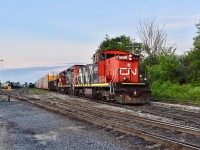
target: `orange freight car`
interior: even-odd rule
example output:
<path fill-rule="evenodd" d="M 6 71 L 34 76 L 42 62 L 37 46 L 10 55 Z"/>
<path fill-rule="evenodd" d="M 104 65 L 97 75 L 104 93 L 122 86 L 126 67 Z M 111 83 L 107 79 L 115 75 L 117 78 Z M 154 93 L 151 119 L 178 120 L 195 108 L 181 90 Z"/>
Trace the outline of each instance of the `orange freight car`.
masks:
<path fill-rule="evenodd" d="M 53 71 L 49 72 L 49 73 L 38 80 L 36 82 L 36 88 L 44 89 L 49 90 L 49 82 L 54 81 L 56 82 L 58 78 L 58 76 L 57 72 Z"/>

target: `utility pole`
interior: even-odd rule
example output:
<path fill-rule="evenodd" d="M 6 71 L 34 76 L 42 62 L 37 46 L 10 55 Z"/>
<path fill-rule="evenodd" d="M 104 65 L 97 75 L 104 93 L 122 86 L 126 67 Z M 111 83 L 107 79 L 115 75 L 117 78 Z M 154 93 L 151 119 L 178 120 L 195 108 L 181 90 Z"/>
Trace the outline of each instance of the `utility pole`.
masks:
<path fill-rule="evenodd" d="M 134 47 L 135 39 L 132 39 L 132 54 L 134 54 Z"/>
<path fill-rule="evenodd" d="M 1 62 L 1 83 L 2 85 L 3 80 L 2 81 L 2 77 L 3 65 L 3 60 L 0 60 Z M 0 86 L 1 86 L 1 85 L 0 85 Z"/>

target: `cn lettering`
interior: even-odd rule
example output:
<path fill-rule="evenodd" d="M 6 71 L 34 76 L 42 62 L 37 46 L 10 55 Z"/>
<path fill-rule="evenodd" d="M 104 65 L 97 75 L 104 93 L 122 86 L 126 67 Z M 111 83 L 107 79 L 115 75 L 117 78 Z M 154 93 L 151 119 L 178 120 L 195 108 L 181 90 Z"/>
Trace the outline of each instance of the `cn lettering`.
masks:
<path fill-rule="evenodd" d="M 120 68 L 120 75 L 126 75 L 124 76 L 132 74 L 134 75 L 137 75 L 137 68 L 134 69 L 134 70 L 130 68 Z"/>

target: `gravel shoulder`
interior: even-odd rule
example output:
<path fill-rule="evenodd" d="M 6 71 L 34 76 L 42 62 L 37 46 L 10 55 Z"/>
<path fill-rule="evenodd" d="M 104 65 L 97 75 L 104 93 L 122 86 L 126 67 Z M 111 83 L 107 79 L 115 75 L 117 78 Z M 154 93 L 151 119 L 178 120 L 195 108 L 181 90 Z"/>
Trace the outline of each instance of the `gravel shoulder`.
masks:
<path fill-rule="evenodd" d="M 132 149 L 145 149 L 145 146 L 140 144 L 140 140 L 133 140 L 137 143 L 135 147 L 128 141 L 122 138 L 121 138 L 120 134 L 114 131 L 107 131 L 106 129 L 78 120 L 65 116 L 48 111 L 34 106 L 26 102 L 16 101 L 12 101 L 10 102 L 0 102 L 0 149 L 4 150 L 15 149 L 15 150 L 28 149 L 76 149 L 80 150 L 85 149 L 89 150 L 92 149 L 107 149 L 111 150 Z"/>

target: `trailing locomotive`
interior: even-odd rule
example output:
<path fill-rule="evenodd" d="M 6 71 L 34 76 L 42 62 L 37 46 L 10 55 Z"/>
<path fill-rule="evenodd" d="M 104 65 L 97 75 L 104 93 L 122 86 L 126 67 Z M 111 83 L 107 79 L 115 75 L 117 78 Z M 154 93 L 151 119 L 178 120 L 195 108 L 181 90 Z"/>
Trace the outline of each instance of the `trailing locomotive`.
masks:
<path fill-rule="evenodd" d="M 140 82 L 139 64 L 140 58 L 138 55 L 133 54 L 120 50 L 108 50 L 103 52 L 93 55 L 93 63 L 86 65 L 75 65 L 59 73 L 57 82 L 56 87 L 58 91 L 62 91 L 66 93 L 82 96 L 91 97 L 107 101 L 116 101 L 123 104 L 135 104 L 150 103 L 150 93 L 151 93 L 150 89 L 149 84 L 144 82 Z"/>
<path fill-rule="evenodd" d="M 63 71 L 59 73 L 58 80 L 58 84 L 57 88 L 59 92 L 63 92 L 69 94 L 74 94 L 74 92 L 75 88 L 74 88 L 77 83 L 78 85 L 78 79 L 77 81 L 78 77 L 79 73 L 78 74 L 79 68 L 83 67 L 83 65 L 75 65 L 71 67 L 66 70 Z"/>

